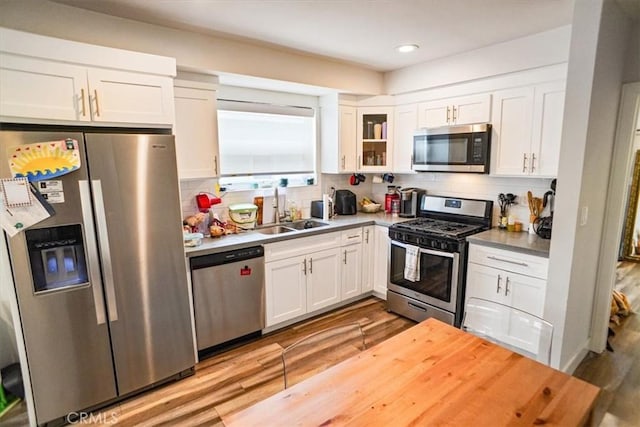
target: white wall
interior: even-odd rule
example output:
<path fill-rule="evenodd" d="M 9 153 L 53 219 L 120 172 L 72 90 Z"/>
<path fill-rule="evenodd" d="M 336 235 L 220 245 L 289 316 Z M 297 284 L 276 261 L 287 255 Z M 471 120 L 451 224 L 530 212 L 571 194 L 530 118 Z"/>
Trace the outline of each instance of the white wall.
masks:
<path fill-rule="evenodd" d="M 55 37 L 106 46 L 167 56 L 176 58 L 179 68 L 216 73 L 233 73 L 339 89 L 344 91 L 366 94 L 375 94 L 383 92 L 383 77 L 381 73 L 340 62 L 237 41 L 158 26 L 110 16 L 43 0 L 1 0 L 0 5 L 0 26 Z"/>
<path fill-rule="evenodd" d="M 572 371 L 586 352 L 589 341 L 598 261 L 605 210 L 605 202 L 626 51 L 629 35 L 629 21 L 620 11 L 614 0 L 583 0 L 575 4 L 568 69 L 566 99 L 558 179 L 556 213 L 554 220 L 554 235 L 551 242 L 548 286 L 545 317 L 555 325 L 552 364 L 566 370 Z M 588 210 L 587 224 L 580 225 L 583 208 Z"/>
<path fill-rule="evenodd" d="M 392 71 L 385 74 L 385 88 L 387 94 L 397 94 L 489 77 L 529 69 L 566 62 L 569 55 L 570 26 L 564 26 L 552 30 L 459 54 Z"/>

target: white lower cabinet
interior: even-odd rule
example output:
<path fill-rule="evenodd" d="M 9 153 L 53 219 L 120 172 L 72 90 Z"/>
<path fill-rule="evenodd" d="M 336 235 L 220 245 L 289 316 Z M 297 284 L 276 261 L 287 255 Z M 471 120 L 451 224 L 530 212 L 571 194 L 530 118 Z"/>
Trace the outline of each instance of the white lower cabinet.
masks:
<path fill-rule="evenodd" d="M 306 256 L 296 257 L 265 263 L 266 307 L 266 326 L 268 327 L 278 323 L 286 321 L 302 315 L 306 313 L 307 299 L 307 290 L 306 275 L 304 274 L 303 265 L 306 260 Z"/>
<path fill-rule="evenodd" d="M 373 232 L 366 233 L 361 226 L 348 230 L 289 240 L 264 245 L 265 253 L 266 324 L 267 328 L 310 314 L 363 294 L 363 241 L 369 249 L 373 244 Z"/>
<path fill-rule="evenodd" d="M 363 228 L 355 228 L 342 232 L 342 247 L 340 248 L 341 264 L 340 268 L 341 272 L 341 300 L 345 300 L 351 298 L 359 296 L 362 292 L 362 246 Z"/>
<path fill-rule="evenodd" d="M 340 254 L 338 247 L 308 254 L 306 260 L 307 300 L 307 312 L 311 312 L 334 304 L 341 300 Z"/>
<path fill-rule="evenodd" d="M 375 228 L 375 247 L 373 259 L 373 290 L 375 295 L 386 300 L 387 286 L 389 274 L 390 250 L 390 239 L 388 235 L 388 227 L 376 225 Z"/>
<path fill-rule="evenodd" d="M 481 298 L 506 305 L 526 312 L 542 318 L 544 314 L 544 308 L 547 280 L 548 259 L 541 257 L 495 248 L 471 244 L 469 250 L 469 261 L 467 270 L 466 301 L 473 297 Z M 506 322 L 493 318 L 488 317 L 481 320 L 501 332 L 512 344 L 535 353 L 537 342 L 530 336 L 530 331 L 518 330 L 518 322 L 511 321 Z"/>
<path fill-rule="evenodd" d="M 373 290 L 374 284 L 375 248 L 376 250 L 375 241 L 375 226 L 363 226 L 362 249 L 362 285 L 361 290 L 363 294 Z"/>

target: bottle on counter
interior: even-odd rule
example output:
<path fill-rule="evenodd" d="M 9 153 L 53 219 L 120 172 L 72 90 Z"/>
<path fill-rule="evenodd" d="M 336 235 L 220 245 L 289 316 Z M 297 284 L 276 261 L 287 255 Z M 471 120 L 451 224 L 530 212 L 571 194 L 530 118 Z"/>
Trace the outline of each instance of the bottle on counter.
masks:
<path fill-rule="evenodd" d="M 263 211 L 264 197 L 260 196 L 256 196 L 258 197 L 254 197 L 253 203 L 257 206 L 256 217 L 256 221 L 257 225 L 262 225 L 263 221 Z"/>
<path fill-rule="evenodd" d="M 386 187 L 388 188 L 387 192 L 385 195 L 385 212 L 389 214 L 390 213 L 392 213 L 392 201 L 394 200 L 398 200 L 399 202 L 400 196 L 400 195 L 397 190 L 397 186 L 390 186 Z M 398 201 L 398 205 L 399 207 L 399 203 Z"/>

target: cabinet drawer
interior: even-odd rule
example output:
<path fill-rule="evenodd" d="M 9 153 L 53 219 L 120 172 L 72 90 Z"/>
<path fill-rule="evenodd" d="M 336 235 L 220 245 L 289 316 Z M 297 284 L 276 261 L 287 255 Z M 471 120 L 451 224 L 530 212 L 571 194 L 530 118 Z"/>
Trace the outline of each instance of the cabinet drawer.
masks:
<path fill-rule="evenodd" d="M 357 244 L 362 242 L 362 238 L 363 234 L 361 226 L 360 228 L 356 228 L 342 231 L 341 234 L 341 245 Z"/>
<path fill-rule="evenodd" d="M 548 260 L 547 258 L 501 249 L 486 246 L 471 244 L 469 248 L 469 262 L 475 263 L 500 269 L 546 280 L 548 271 Z"/>
<path fill-rule="evenodd" d="M 341 240 L 341 232 L 334 232 L 315 236 L 293 239 L 264 245 L 265 262 L 269 262 L 282 259 L 294 257 L 304 253 L 310 253 L 331 248 L 339 247 Z"/>

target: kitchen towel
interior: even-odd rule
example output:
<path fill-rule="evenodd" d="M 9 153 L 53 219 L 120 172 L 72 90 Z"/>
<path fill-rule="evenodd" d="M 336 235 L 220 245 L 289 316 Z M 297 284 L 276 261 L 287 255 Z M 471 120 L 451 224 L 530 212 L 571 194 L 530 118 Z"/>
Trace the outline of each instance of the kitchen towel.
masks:
<path fill-rule="evenodd" d="M 405 259 L 404 278 L 409 281 L 416 282 L 420 280 L 420 252 L 418 247 L 412 246 L 407 246 L 406 249 Z"/>

